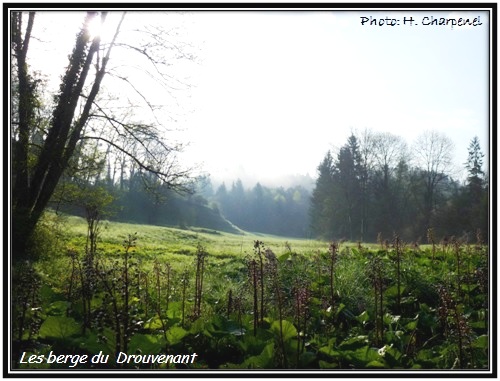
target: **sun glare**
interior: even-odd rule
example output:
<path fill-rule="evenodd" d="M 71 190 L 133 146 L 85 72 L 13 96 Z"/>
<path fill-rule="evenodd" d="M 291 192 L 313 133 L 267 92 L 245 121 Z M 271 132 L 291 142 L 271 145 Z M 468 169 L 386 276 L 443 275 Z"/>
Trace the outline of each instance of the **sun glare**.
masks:
<path fill-rule="evenodd" d="M 100 35 L 102 31 L 102 21 L 100 15 L 97 15 L 89 22 L 88 27 L 88 31 L 90 34 L 91 38 L 93 38 Z"/>

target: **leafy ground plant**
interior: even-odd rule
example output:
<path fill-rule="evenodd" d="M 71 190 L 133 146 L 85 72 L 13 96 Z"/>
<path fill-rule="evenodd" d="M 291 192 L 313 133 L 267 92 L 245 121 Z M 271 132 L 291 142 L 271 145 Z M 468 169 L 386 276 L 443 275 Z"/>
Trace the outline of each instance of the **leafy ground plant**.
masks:
<path fill-rule="evenodd" d="M 316 242 L 280 241 L 276 238 L 234 236 L 144 227 L 128 226 L 138 234 L 124 234 L 122 224 L 117 231 L 111 224 L 100 231 L 102 240 L 94 241 L 93 288 L 85 299 L 81 296 L 85 286 L 84 258 L 87 253 L 85 235 L 79 236 L 76 228 L 66 239 L 66 255 L 45 258 L 25 269 L 18 284 L 24 291 L 18 292 L 13 336 L 18 359 L 21 353 L 40 355 L 55 351 L 85 355 L 103 354 L 111 358 L 122 351 L 129 354 L 198 353 L 197 361 L 192 364 L 93 364 L 98 368 L 138 367 L 146 369 L 185 367 L 219 369 L 487 369 L 489 353 L 487 259 L 486 248 L 479 244 L 474 246 L 457 241 L 451 247 L 409 248 L 397 240 L 376 249 L 361 245 Z M 110 231 L 119 234 L 122 246 L 118 246 Z M 40 367 L 65 367 L 60 364 L 40 364 Z M 37 367 L 13 361 L 16 367 Z M 81 221 L 81 232 L 85 233 L 85 221 Z M 86 368 L 89 364 L 79 364 L 76 368 Z M 161 232 L 170 238 L 163 240 Z"/>

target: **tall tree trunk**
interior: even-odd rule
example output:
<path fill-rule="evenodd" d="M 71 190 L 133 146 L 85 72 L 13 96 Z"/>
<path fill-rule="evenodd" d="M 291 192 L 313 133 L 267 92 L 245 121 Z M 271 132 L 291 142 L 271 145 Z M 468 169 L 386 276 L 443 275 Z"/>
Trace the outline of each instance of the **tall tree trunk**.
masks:
<path fill-rule="evenodd" d="M 13 215 L 12 233 L 13 261 L 25 260 L 29 255 L 27 245 L 34 230 L 75 150 L 76 145 L 80 138 L 81 132 L 89 117 L 91 107 L 99 91 L 111 50 L 121 25 L 118 25 L 115 36 L 99 69 L 96 74 L 90 93 L 87 97 L 81 114 L 78 119 L 74 120 L 76 109 L 92 63 L 95 55 L 99 49 L 100 41 L 99 37 L 95 37 L 91 43 L 87 25 L 97 13 L 88 12 L 83 26 L 77 37 L 66 74 L 60 87 L 61 91 L 58 97 L 58 101 L 53 113 L 48 133 L 32 172 L 33 176 L 26 181 L 26 175 L 29 169 L 26 162 L 15 160 L 16 170 L 16 176 L 22 174 L 20 178 L 16 177 L 16 183 L 13 190 Z M 24 56 L 17 54 L 18 65 L 26 64 L 27 42 L 32 31 L 28 26 L 23 45 Z M 19 102 L 19 114 L 33 112 L 33 105 Z M 19 21 L 14 25 L 15 31 L 14 38 L 20 39 L 21 16 L 19 13 Z M 28 150 L 28 142 L 20 139 L 19 144 L 21 153 Z M 20 83 L 23 72 L 18 72 Z M 33 21 L 30 13 L 31 27 Z M 106 13 L 102 15 L 104 21 Z"/>
<path fill-rule="evenodd" d="M 26 199 L 28 192 L 29 181 L 28 166 L 28 152 L 30 132 L 30 123 L 34 115 L 33 103 L 34 89 L 28 74 L 26 58 L 34 22 L 35 12 L 30 12 L 24 40 L 22 38 L 22 14 L 16 11 L 12 16 L 13 21 L 12 42 L 14 53 L 17 60 L 18 94 L 19 101 L 18 106 L 18 114 L 19 122 L 18 126 L 19 140 L 15 147 L 15 155 L 14 168 L 16 172 L 16 176 L 13 191 L 13 197 L 21 199 Z"/>

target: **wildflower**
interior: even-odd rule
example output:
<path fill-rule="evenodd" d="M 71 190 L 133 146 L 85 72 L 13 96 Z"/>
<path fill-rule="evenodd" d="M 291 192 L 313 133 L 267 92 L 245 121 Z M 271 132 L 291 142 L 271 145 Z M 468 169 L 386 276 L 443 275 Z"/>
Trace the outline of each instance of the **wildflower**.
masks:
<path fill-rule="evenodd" d="M 388 349 L 392 348 L 392 343 L 391 345 L 387 346 L 389 345 L 384 345 L 382 348 L 378 349 L 378 354 L 382 357 L 384 357 L 387 350 Z"/>

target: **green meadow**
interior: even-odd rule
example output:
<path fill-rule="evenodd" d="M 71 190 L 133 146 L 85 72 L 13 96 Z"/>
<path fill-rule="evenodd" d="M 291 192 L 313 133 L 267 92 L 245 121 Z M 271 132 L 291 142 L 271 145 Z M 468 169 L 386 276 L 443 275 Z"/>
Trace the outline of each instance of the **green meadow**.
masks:
<path fill-rule="evenodd" d="M 488 248 L 480 243 L 461 242 L 457 240 L 420 246 L 402 241 L 397 236 L 372 244 L 285 238 L 241 231 L 235 234 L 200 228 L 176 228 L 101 221 L 91 227 L 85 219 L 72 216 L 57 217 L 49 212 L 40 226 L 43 231 L 39 244 L 48 250 L 31 268 L 19 269 L 13 322 L 14 367 L 37 369 L 75 368 L 136 369 L 324 369 L 332 370 L 381 369 L 473 369 L 486 370 L 489 366 Z M 96 363 L 86 362 L 99 352 L 109 360 Z M 71 354 L 76 357 L 57 359 L 56 354 Z M 182 358 L 191 358 L 191 363 L 180 362 Z"/>

